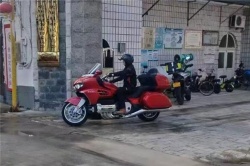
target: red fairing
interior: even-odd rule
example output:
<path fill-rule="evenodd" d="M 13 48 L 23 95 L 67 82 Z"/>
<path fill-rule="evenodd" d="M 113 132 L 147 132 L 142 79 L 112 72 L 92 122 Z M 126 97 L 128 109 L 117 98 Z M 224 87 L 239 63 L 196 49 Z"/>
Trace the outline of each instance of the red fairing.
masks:
<path fill-rule="evenodd" d="M 173 105 L 172 104 L 169 98 L 165 95 L 161 93 L 153 92 L 146 92 L 146 94 L 145 92 L 141 98 L 141 101 L 144 106 L 149 109 L 160 109 L 169 108 Z"/>
<path fill-rule="evenodd" d="M 113 98 L 117 90 L 117 88 L 114 84 L 107 82 L 103 82 L 100 78 L 99 76 L 90 76 L 86 75 L 88 76 L 84 76 L 76 80 L 74 83 L 75 84 L 83 83 L 83 87 L 79 90 L 79 93 L 83 93 L 88 98 L 89 102 L 89 104 L 93 105 L 96 104 L 99 99 L 102 99 Z"/>
<path fill-rule="evenodd" d="M 167 77 L 163 75 L 159 74 L 157 74 L 155 78 L 157 83 L 157 88 L 155 89 L 159 90 L 163 90 L 168 89 L 172 86 L 171 85 Z"/>
<path fill-rule="evenodd" d="M 139 105 L 140 103 L 140 102 L 139 98 L 131 98 L 127 99 L 131 102 L 131 104 L 135 105 Z"/>
<path fill-rule="evenodd" d="M 64 102 L 66 102 L 70 103 L 76 106 L 76 104 L 77 106 L 81 99 L 80 97 L 79 97 L 72 97 L 68 99 Z"/>

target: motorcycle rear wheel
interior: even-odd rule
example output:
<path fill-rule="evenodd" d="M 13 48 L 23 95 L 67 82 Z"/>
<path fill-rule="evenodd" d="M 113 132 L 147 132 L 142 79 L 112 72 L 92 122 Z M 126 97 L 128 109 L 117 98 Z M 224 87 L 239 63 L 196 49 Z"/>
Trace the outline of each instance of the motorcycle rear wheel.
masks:
<path fill-rule="evenodd" d="M 174 91 L 175 96 L 178 104 L 181 105 L 185 104 L 184 103 L 184 93 L 183 95 L 182 90 L 180 86 L 179 88 L 175 88 Z"/>
<path fill-rule="evenodd" d="M 192 100 L 191 99 L 191 91 L 188 87 L 185 92 L 185 99 L 188 101 Z"/>
<path fill-rule="evenodd" d="M 161 112 L 149 112 L 151 113 L 147 113 L 139 114 L 138 117 L 140 120 L 147 122 L 153 121 L 157 119 L 160 113 Z"/>
<path fill-rule="evenodd" d="M 62 115 L 64 122 L 66 122 L 68 125 L 73 126 L 79 126 L 83 124 L 87 121 L 88 117 L 87 107 L 85 105 L 80 108 L 79 112 L 74 112 L 74 110 L 76 106 L 70 103 L 65 103 L 65 104 L 62 110 Z"/>

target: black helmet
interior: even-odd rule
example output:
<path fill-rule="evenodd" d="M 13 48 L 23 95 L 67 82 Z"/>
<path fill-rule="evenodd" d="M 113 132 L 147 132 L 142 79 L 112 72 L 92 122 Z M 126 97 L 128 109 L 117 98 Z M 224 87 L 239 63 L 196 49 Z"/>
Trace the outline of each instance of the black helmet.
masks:
<path fill-rule="evenodd" d="M 134 61 L 134 57 L 130 54 L 125 54 L 120 58 L 118 59 L 121 60 L 125 60 L 123 61 L 127 64 L 125 65 L 131 65 Z"/>
<path fill-rule="evenodd" d="M 181 55 L 176 54 L 174 57 L 174 62 L 179 63 L 181 59 L 180 56 Z"/>

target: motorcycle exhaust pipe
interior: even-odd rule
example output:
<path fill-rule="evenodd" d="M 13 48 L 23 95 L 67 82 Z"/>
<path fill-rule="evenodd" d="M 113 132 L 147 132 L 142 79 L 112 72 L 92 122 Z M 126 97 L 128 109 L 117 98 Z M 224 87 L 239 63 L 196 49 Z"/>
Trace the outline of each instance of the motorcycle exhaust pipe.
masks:
<path fill-rule="evenodd" d="M 131 114 L 124 116 L 124 118 L 128 118 L 136 116 L 140 114 L 145 113 L 160 112 L 166 111 L 169 109 L 167 108 L 163 109 L 157 109 L 151 110 L 141 109 Z"/>

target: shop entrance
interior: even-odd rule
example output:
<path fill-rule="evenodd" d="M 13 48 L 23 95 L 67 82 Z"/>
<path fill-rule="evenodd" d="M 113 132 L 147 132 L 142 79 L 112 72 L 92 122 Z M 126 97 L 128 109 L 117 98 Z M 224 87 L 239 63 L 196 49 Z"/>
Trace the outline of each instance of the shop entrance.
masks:
<path fill-rule="evenodd" d="M 223 37 L 220 44 L 218 60 L 218 76 L 223 75 L 227 75 L 228 80 L 229 79 L 232 78 L 234 74 L 235 62 L 235 55 L 236 45 L 236 41 L 233 35 L 232 34 L 228 34 L 224 36 Z"/>

